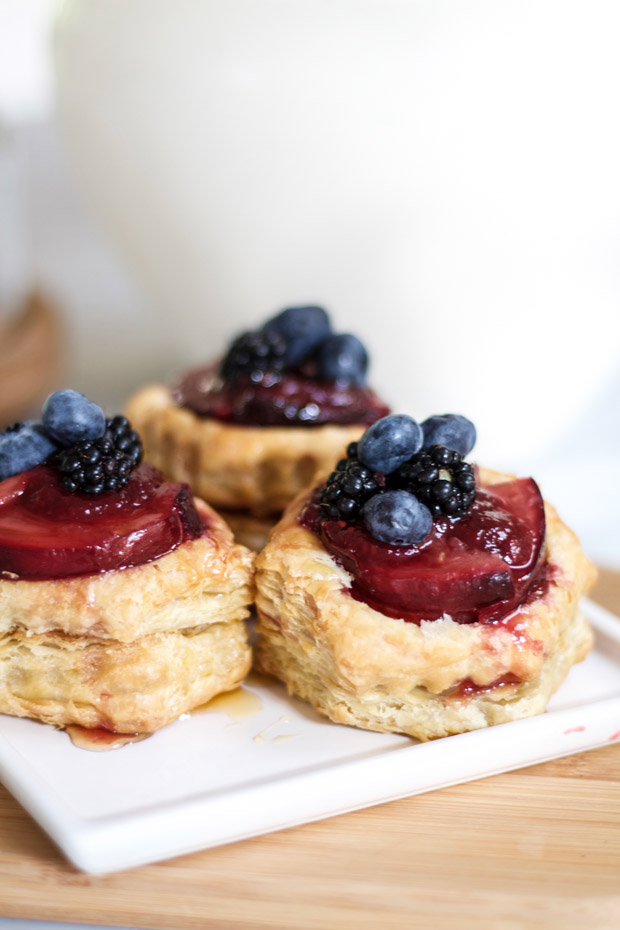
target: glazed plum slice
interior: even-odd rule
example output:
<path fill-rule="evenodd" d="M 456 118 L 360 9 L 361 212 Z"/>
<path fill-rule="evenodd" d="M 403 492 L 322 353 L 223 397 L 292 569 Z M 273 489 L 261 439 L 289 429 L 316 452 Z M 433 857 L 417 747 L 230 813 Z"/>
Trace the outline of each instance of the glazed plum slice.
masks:
<path fill-rule="evenodd" d="M 134 471 L 127 486 L 119 491 L 107 491 L 97 497 L 66 491 L 61 485 L 57 469 L 42 465 L 0 482 L 0 571 L 4 576 L 25 579 L 53 579 L 125 568 L 151 561 L 171 551 L 185 541 L 199 536 L 204 529 L 187 488 L 183 485 L 165 481 L 159 472 L 147 465 L 142 465 Z"/>
<path fill-rule="evenodd" d="M 437 520 L 428 539 L 418 546 L 392 546 L 377 542 L 361 524 L 346 525 L 343 521 L 329 520 L 322 523 L 320 532 L 326 548 L 353 577 L 351 594 L 387 615 L 415 622 L 425 619 L 436 619 L 447 613 L 458 622 L 491 621 L 515 608 L 527 593 L 542 557 L 545 528 L 544 504 L 537 484 L 527 477 L 479 489 L 475 503 L 465 515 L 457 519 L 447 517 Z"/>
<path fill-rule="evenodd" d="M 222 381 L 214 367 L 189 371 L 173 389 L 175 402 L 190 409 L 198 415 L 238 425 L 260 426 L 318 426 L 328 424 L 344 425 L 357 423 L 368 424 L 388 413 L 388 408 L 369 387 L 355 384 L 344 385 L 324 380 L 296 371 L 286 372 L 281 376 L 267 375 L 257 383 L 246 377 L 233 382 Z"/>

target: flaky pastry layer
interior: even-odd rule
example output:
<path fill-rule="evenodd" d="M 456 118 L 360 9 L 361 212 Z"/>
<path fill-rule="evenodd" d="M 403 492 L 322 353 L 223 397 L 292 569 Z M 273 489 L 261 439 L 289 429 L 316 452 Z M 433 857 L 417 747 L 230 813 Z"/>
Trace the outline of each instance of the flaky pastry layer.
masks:
<path fill-rule="evenodd" d="M 594 582 L 595 570 L 583 553 L 576 538 L 551 505 L 546 504 L 548 582 L 539 593 L 498 624 L 458 624 L 448 617 L 418 625 L 387 617 L 349 595 L 350 576 L 338 566 L 315 535 L 300 525 L 297 518 L 312 493 L 306 490 L 289 507 L 257 560 L 258 666 L 286 682 L 289 691 L 305 699 L 333 720 L 374 730 L 402 732 L 421 739 L 429 739 L 542 712 L 551 693 L 560 685 L 572 664 L 584 658 L 592 644 L 592 634 L 578 607 L 579 598 Z M 509 477 L 481 469 L 482 484 L 494 484 Z M 458 688 L 466 681 L 478 688 L 471 695 L 459 694 Z M 521 684 L 492 685 L 513 675 Z"/>
<path fill-rule="evenodd" d="M 28 635 L 23 629 L 0 636 L 0 713 L 30 717 L 59 726 L 75 724 L 90 728 L 101 727 L 121 733 L 151 733 L 221 692 L 234 688 L 246 675 L 252 661 L 244 622 L 239 620 L 172 632 L 152 634 L 127 643 L 122 643 L 56 633 Z"/>
<path fill-rule="evenodd" d="M 309 427 L 256 427 L 231 424 L 200 416 L 174 403 L 168 387 L 152 384 L 140 390 L 127 404 L 126 414 L 143 439 L 146 461 L 159 468 L 170 478 L 188 483 L 193 492 L 217 508 L 245 509 L 257 517 L 280 513 L 295 496 L 312 482 L 316 473 L 328 469 L 344 452 L 348 443 L 358 439 L 365 430 L 365 425 L 328 425 Z"/>
<path fill-rule="evenodd" d="M 198 500 L 196 506 L 209 527 L 206 533 L 152 562 L 128 569 L 47 581 L 0 580 L 0 634 L 17 629 L 37 633 L 60 631 L 73 636 L 84 636 L 128 642 L 149 634 L 167 632 L 215 623 L 233 623 L 247 616 L 254 596 L 253 572 L 255 555 L 234 541 L 231 531 L 222 519 L 207 505 Z"/>

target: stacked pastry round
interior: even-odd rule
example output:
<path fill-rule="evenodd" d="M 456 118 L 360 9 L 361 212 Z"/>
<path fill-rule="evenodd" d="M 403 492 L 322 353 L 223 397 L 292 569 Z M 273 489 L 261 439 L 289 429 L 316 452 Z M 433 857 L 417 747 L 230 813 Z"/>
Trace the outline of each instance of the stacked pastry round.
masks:
<path fill-rule="evenodd" d="M 173 386 L 153 385 L 141 389 L 129 402 L 125 411 L 143 438 L 146 459 L 174 480 L 183 481 L 224 516 L 239 541 L 259 550 L 286 505 L 347 449 L 347 445 L 362 434 L 367 425 L 389 412 L 387 407 L 365 383 L 368 355 L 356 336 L 333 334 L 327 313 L 320 307 L 293 307 L 282 312 L 256 331 L 244 333 L 232 343 L 222 362 L 185 372 Z"/>
<path fill-rule="evenodd" d="M 303 518 L 313 499 L 313 490 L 306 490 L 289 507 L 257 560 L 258 662 L 260 669 L 285 681 L 289 692 L 306 700 L 333 721 L 379 731 L 397 731 L 424 740 L 510 721 L 542 712 L 551 694 L 559 687 L 572 665 L 584 658 L 592 644 L 592 635 L 579 607 L 579 599 L 594 582 L 595 571 L 575 537 L 550 504 L 544 503 L 546 530 L 535 579 L 520 603 L 486 621 L 458 622 L 437 603 L 439 616 L 409 622 L 391 610 L 389 615 L 369 605 L 355 593 L 356 578 L 329 551 Z M 478 480 L 482 489 L 505 483 L 510 478 L 481 468 Z"/>
<path fill-rule="evenodd" d="M 142 465 L 142 484 L 132 501 L 132 530 L 125 535 L 124 516 L 114 516 L 114 498 L 110 493 L 100 542 L 89 546 L 88 560 L 107 559 L 118 549 L 121 554 L 119 567 L 83 572 L 84 540 L 98 531 L 96 522 L 87 528 L 88 508 L 96 508 L 82 495 L 86 521 L 72 525 L 68 514 L 59 513 L 57 543 L 49 521 L 36 512 L 3 518 L 2 541 L 14 535 L 17 549 L 3 548 L 0 584 L 0 713 L 30 717 L 59 726 L 78 725 L 124 733 L 150 733 L 221 692 L 235 688 L 249 670 L 252 657 L 244 622 L 253 599 L 253 554 L 233 541 L 231 532 L 218 515 L 199 499 L 192 502 L 183 488 L 176 489 L 169 517 L 162 515 L 162 532 L 176 541 L 155 558 L 140 546 L 153 524 L 139 515 L 142 498 L 148 499 L 148 482 L 155 483 L 155 492 L 169 494 L 168 485 L 152 477 L 152 469 Z M 47 573 L 39 564 L 49 556 L 43 547 L 34 553 L 23 547 L 25 518 L 29 531 L 50 532 L 50 545 L 62 546 L 74 531 L 76 550 L 54 550 L 54 564 L 61 566 L 61 574 Z M 8 512 L 13 504 L 12 483 L 39 481 L 31 496 L 46 499 L 50 469 L 44 466 L 3 482 L 3 508 Z M 137 559 L 122 560 L 123 546 L 139 554 Z M 71 574 L 71 558 L 82 572 Z M 19 565 L 30 566 L 21 573 Z"/>

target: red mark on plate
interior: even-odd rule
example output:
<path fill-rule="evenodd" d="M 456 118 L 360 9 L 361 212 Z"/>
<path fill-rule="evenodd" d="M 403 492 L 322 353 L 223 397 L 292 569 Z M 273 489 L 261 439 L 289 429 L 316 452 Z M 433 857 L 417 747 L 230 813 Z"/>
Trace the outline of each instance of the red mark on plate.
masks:
<path fill-rule="evenodd" d="M 581 725 L 571 728 L 570 728 L 564 731 L 564 735 L 565 735 L 576 732 L 584 732 L 586 729 L 586 727 Z"/>
<path fill-rule="evenodd" d="M 619 739 L 620 737 L 620 731 L 617 731 L 609 737 L 609 741 L 613 741 Z"/>

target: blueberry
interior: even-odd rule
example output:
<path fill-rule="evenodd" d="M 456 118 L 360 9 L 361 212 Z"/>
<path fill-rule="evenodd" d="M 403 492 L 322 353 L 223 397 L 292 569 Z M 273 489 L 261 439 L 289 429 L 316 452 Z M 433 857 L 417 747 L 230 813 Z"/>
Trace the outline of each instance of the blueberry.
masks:
<path fill-rule="evenodd" d="M 394 545 L 411 545 L 420 543 L 428 537 L 432 529 L 433 521 L 430 510 L 412 494 L 403 490 L 395 490 L 377 494 L 369 499 L 364 506 L 363 511 L 364 522 L 371 535 L 379 541 Z"/>
<path fill-rule="evenodd" d="M 424 434 L 423 448 L 427 449 L 434 445 L 441 445 L 459 453 L 463 457 L 469 453 L 475 444 L 476 440 L 476 430 L 474 424 L 468 419 L 463 416 L 451 414 L 431 416 L 421 424 Z"/>
<path fill-rule="evenodd" d="M 412 417 L 402 414 L 388 415 L 377 421 L 368 428 L 358 443 L 358 457 L 363 464 L 375 471 L 381 472 L 385 475 L 390 474 L 419 451 L 422 446 L 423 436 L 422 428 Z"/>
<path fill-rule="evenodd" d="M 299 306 L 287 308 L 274 317 L 267 321 L 263 328 L 264 333 L 281 336 L 286 342 L 287 347 L 285 357 L 285 362 L 288 367 L 294 367 L 302 363 L 331 333 L 331 325 L 327 312 L 320 306 Z"/>
<path fill-rule="evenodd" d="M 355 336 L 351 334 L 340 334 L 327 337 L 319 346 L 317 353 L 318 376 L 324 379 L 341 383 L 361 385 L 365 383 L 368 364 L 368 354 L 362 342 Z"/>
<path fill-rule="evenodd" d="M 97 405 L 78 392 L 70 389 L 64 389 L 55 392 L 48 397 L 44 403 L 42 410 L 43 425 L 51 436 L 62 444 L 68 446 L 80 441 L 100 439 L 104 434 L 106 427 L 106 419 L 103 410 Z"/>
<path fill-rule="evenodd" d="M 49 436 L 41 424 L 31 421 L 24 423 L 19 423 L 4 430 L 0 435 L 0 481 L 4 479 L 43 463 L 51 453 L 57 450 L 58 446 Z"/>

